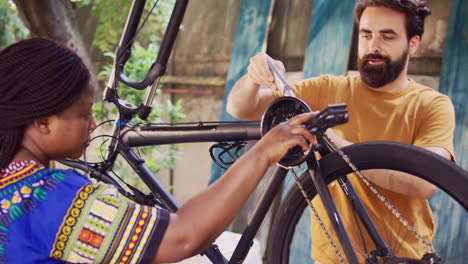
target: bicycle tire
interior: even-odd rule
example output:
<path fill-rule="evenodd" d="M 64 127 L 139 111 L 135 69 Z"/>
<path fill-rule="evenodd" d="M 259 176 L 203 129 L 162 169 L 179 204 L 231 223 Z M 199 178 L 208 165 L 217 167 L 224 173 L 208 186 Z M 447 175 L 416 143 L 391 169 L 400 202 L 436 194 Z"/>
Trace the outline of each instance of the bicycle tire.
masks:
<path fill-rule="evenodd" d="M 359 170 L 368 169 L 390 169 L 410 173 L 431 182 L 454 198 L 466 211 L 468 207 L 468 196 L 466 190 L 468 183 L 468 173 L 450 161 L 423 149 L 411 145 L 400 143 L 379 141 L 354 144 L 342 149 Z M 294 184 L 282 202 L 275 216 L 267 244 L 266 258 L 268 264 L 289 264 L 290 247 L 296 227 L 308 205 L 298 187 Z M 341 175 L 352 172 L 348 165 L 341 158 L 337 152 L 328 154 L 319 161 L 323 170 L 327 185 Z M 316 190 L 307 171 L 300 176 L 300 182 L 311 199 L 316 195 Z"/>

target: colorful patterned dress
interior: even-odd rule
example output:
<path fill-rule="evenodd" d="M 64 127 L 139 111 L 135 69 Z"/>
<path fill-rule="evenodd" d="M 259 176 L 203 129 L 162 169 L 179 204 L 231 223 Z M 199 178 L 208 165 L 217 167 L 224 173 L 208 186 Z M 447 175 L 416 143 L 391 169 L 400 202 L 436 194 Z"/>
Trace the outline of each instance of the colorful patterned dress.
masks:
<path fill-rule="evenodd" d="M 158 248 L 169 222 L 169 213 L 162 209 L 136 204 L 120 194 L 114 187 L 94 184 L 84 176 L 73 170 L 49 169 L 34 161 L 12 162 L 8 167 L 0 171 L 0 263 L 97 263 L 150 263 Z"/>

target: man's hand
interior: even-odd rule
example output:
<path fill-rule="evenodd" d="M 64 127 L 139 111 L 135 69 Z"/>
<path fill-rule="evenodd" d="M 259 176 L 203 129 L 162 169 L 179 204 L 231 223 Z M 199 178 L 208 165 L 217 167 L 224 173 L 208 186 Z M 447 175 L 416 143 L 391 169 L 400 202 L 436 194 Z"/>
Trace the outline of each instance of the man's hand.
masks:
<path fill-rule="evenodd" d="M 265 53 L 258 53 L 255 57 L 250 58 L 250 62 L 248 68 L 247 77 L 252 83 L 256 85 L 268 87 L 274 90 L 278 89 L 275 83 L 275 79 L 273 74 L 269 68 L 267 63 L 267 59 L 272 57 Z M 277 60 L 271 59 L 279 70 L 284 73 L 285 72 L 285 68 L 282 62 Z"/>
<path fill-rule="evenodd" d="M 268 66 L 267 59 L 269 56 L 265 53 L 260 53 L 250 59 L 250 63 L 248 67 L 248 72 L 243 77 L 238 80 L 232 88 L 228 97 L 226 109 L 231 115 L 239 119 L 246 120 L 257 120 L 261 119 L 263 113 L 274 99 L 273 91 L 277 89 L 274 76 Z M 283 63 L 279 61 L 273 60 L 274 63 L 280 71 L 284 72 L 285 70 Z"/>

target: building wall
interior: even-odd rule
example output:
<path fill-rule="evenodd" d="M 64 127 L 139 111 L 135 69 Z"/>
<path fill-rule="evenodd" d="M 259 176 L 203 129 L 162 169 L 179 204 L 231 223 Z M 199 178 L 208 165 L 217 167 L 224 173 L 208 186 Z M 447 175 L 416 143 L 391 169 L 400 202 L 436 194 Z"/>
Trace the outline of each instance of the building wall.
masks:
<path fill-rule="evenodd" d="M 169 98 L 175 101 L 180 99 L 183 103 L 183 112 L 187 115 L 183 122 L 213 121 L 219 120 L 222 104 L 225 81 L 229 65 L 233 41 L 240 9 L 241 1 L 235 0 L 191 0 L 189 4 L 183 22 L 183 26 L 179 32 L 174 49 L 169 62 L 166 83 L 163 87 L 163 97 Z M 210 175 L 211 159 L 209 153 L 210 142 L 209 143 L 184 144 L 182 152 L 174 170 L 165 176 L 172 178 L 174 196 L 182 203 L 207 186 Z"/>

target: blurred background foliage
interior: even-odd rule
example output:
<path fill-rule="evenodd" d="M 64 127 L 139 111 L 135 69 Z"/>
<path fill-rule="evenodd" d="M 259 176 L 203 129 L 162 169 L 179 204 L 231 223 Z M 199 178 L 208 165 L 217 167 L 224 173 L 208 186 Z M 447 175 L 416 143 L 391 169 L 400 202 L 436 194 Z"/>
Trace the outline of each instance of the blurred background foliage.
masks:
<path fill-rule="evenodd" d="M 29 31 L 18 16 L 16 14 L 16 6 L 11 1 L 7 0 L 2 0 L 0 3 L 0 49 L 2 49 L 10 44 L 14 43 L 18 40 L 26 38 L 29 34 Z"/>

